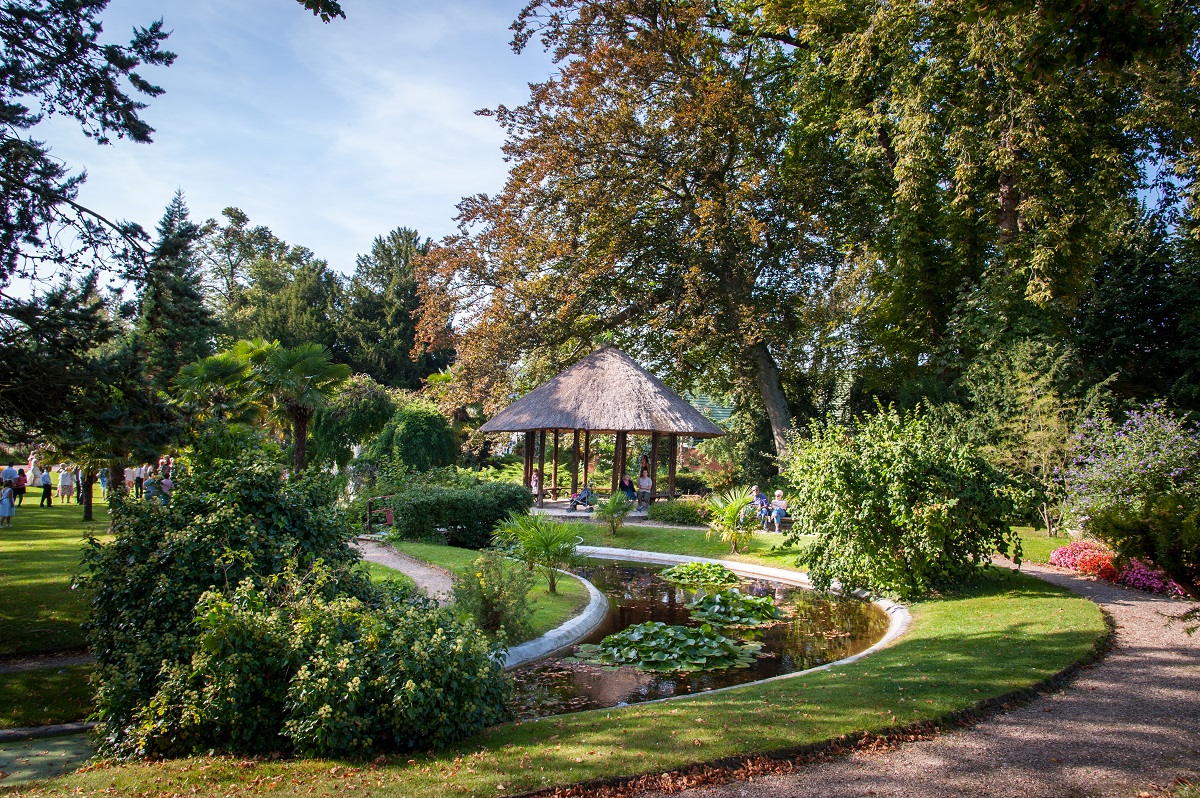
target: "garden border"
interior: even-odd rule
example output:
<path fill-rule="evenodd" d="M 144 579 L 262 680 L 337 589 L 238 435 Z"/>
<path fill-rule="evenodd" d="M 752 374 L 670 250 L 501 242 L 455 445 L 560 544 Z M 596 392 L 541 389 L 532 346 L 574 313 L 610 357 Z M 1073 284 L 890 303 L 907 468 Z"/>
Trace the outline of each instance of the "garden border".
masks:
<path fill-rule="evenodd" d="M 589 602 L 583 610 L 559 626 L 538 637 L 515 646 L 507 651 L 504 662 L 507 671 L 551 655 L 574 645 L 594 632 L 604 622 L 609 610 L 608 599 L 589 580 L 581 576 L 557 569 L 562 573 L 583 583 L 589 592 Z"/>

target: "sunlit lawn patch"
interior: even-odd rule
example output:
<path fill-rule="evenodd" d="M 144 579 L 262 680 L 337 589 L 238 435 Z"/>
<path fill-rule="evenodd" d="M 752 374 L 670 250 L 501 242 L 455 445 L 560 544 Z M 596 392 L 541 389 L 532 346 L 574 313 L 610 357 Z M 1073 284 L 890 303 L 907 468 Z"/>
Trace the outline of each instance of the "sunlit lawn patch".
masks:
<path fill-rule="evenodd" d="M 904 723 L 942 718 L 985 699 L 1035 686 L 1065 667 L 1086 657 L 1107 630 L 1097 606 L 1066 591 L 1029 577 L 1007 573 L 991 575 L 984 584 L 960 594 L 913 604 L 914 627 L 893 646 L 853 665 L 716 694 L 702 694 L 670 702 L 594 711 L 498 727 L 455 749 L 432 755 L 400 755 L 390 764 L 348 763 L 325 760 L 245 763 L 235 758 L 200 758 L 106 768 L 53 781 L 37 794 L 113 791 L 120 794 L 183 792 L 217 796 L 238 788 L 253 794 L 293 795 L 299 785 L 315 794 L 366 791 L 377 796 L 497 795 L 598 778 L 670 770 L 723 757 L 785 750 L 859 731 L 879 732 Z"/>

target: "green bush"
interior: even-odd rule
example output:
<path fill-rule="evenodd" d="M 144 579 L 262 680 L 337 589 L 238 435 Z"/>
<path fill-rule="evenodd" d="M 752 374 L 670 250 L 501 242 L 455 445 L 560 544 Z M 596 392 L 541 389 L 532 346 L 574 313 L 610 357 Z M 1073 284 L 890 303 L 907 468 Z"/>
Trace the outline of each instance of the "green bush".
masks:
<path fill-rule="evenodd" d="M 393 510 L 394 519 L 392 535 L 402 540 L 439 540 L 443 531 L 446 535 L 445 543 L 463 548 L 482 549 L 489 545 L 496 528 L 514 513 L 526 513 L 532 504 L 532 495 L 523 486 L 510 483 L 481 483 L 470 487 L 451 487 L 435 485 L 414 486 L 386 501 Z"/>
<path fill-rule="evenodd" d="M 459 448 L 458 441 L 448 421 L 434 405 L 421 401 L 414 401 L 399 408 L 374 441 L 366 447 L 361 457 L 366 462 L 382 463 L 386 458 L 415 471 L 424 471 L 453 465 L 458 458 Z"/>
<path fill-rule="evenodd" d="M 583 532 L 580 524 L 561 522 L 545 515 L 514 514 L 498 528 L 497 536 L 501 541 L 512 544 L 516 555 L 530 567 L 541 569 L 547 580 L 549 593 L 556 593 L 558 569 L 568 567 L 578 559 L 576 549 Z"/>
<path fill-rule="evenodd" d="M 932 589 L 956 586 L 973 577 L 998 549 L 1020 561 L 1020 541 L 1008 524 L 1021 497 L 1012 480 L 962 444 L 937 431 L 918 413 L 901 416 L 892 408 L 862 418 L 849 427 L 811 425 L 809 439 L 795 437 L 788 450 L 783 469 L 797 493 L 805 499 L 788 508 L 795 523 L 785 542 L 792 545 L 804 536 L 816 536 L 816 540 L 802 548 L 799 561 L 807 565 L 815 587 L 826 589 L 835 578 L 847 589 L 861 588 L 911 598 Z"/>
<path fill-rule="evenodd" d="M 516 641 L 528 639 L 532 633 L 531 621 L 533 609 L 528 605 L 527 595 L 535 580 L 530 569 L 493 551 L 486 551 L 473 563 L 470 571 L 455 575 L 453 594 L 456 608 L 473 619 L 485 631 L 502 634 L 505 640 Z"/>
<path fill-rule="evenodd" d="M 636 505 L 620 490 L 611 495 L 608 499 L 601 501 L 596 505 L 592 516 L 594 520 L 607 526 L 610 535 L 616 536 L 625 523 L 626 517 L 634 511 Z"/>
<path fill-rule="evenodd" d="M 260 588 L 248 579 L 230 594 L 216 590 L 205 594 L 195 609 L 200 643 L 191 661 L 172 667 L 155 697 L 136 714 L 127 748 L 138 754 L 156 756 L 191 754 L 213 749 L 243 754 L 283 751 L 309 756 L 361 755 L 378 750 L 442 747 L 505 718 L 508 684 L 495 653 L 470 624 L 425 598 L 402 593 L 378 596 L 370 603 L 344 594 L 327 599 L 323 583 L 331 577 L 319 566 L 307 574 L 284 573 Z"/>
<path fill-rule="evenodd" d="M 696 526 L 703 526 L 706 522 L 709 514 L 707 506 L 702 502 L 694 499 L 680 498 L 681 499 L 652 503 L 648 509 L 648 519 L 663 523 Z"/>
<path fill-rule="evenodd" d="M 707 522 L 709 529 L 706 537 L 718 536 L 722 542 L 731 545 L 731 553 L 737 553 L 739 546 L 743 547 L 751 541 L 758 526 L 758 522 L 752 506 L 753 497 L 749 489 L 744 487 L 735 487 L 723 494 L 713 494 L 708 497 L 706 504 L 709 514 Z"/>

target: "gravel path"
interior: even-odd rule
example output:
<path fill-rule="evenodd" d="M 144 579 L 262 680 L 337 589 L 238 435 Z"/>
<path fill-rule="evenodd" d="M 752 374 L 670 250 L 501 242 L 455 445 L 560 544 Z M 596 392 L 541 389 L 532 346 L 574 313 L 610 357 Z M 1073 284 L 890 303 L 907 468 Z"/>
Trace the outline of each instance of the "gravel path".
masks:
<path fill-rule="evenodd" d="M 0 674 L 4 674 L 54 668 L 61 668 L 92 663 L 96 660 L 92 654 L 51 655 L 0 661 Z"/>
<path fill-rule="evenodd" d="M 452 591 L 452 579 L 449 572 L 401 553 L 388 545 L 371 541 L 359 540 L 355 544 L 365 559 L 400 571 L 412 578 L 421 589 L 444 605 L 450 602 Z"/>
<path fill-rule="evenodd" d="M 880 753 L 860 752 L 784 775 L 677 793 L 692 798 L 773 797 L 795 796 L 905 798 L 950 796 L 1032 798 L 1128 797 L 1169 787 L 1177 776 L 1200 782 L 1200 633 L 1189 637 L 1178 623 L 1169 626 L 1163 614 L 1179 615 L 1188 605 L 1149 594 L 1082 579 L 1055 569 L 1026 565 L 1023 570 L 1092 599 L 1112 615 L 1117 625 L 1116 646 L 1101 662 L 1083 672 L 1062 691 L 1046 695 L 1027 705 L 971 726 Z"/>

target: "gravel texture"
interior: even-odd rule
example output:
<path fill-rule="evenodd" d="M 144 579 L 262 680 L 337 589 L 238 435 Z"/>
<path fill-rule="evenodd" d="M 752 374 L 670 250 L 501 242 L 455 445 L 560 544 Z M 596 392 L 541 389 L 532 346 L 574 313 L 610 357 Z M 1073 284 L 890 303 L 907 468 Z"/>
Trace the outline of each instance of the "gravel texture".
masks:
<path fill-rule="evenodd" d="M 449 572 L 398 552 L 390 545 L 359 539 L 355 544 L 365 559 L 400 571 L 412 578 L 416 583 L 417 587 L 424 590 L 431 598 L 436 598 L 443 606 L 450 602 L 452 594 L 452 579 Z"/>
<path fill-rule="evenodd" d="M 95 659 L 93 655 L 86 653 L 79 654 L 53 655 L 30 657 L 0 661 L 0 674 L 5 674 L 30 671 L 43 669 L 60 668 L 94 663 Z"/>
<path fill-rule="evenodd" d="M 1115 647 L 1103 660 L 1082 672 L 1062 690 L 969 727 L 879 753 L 860 752 L 791 773 L 677 793 L 691 798 L 800 796 L 900 798 L 966 796 L 973 798 L 1078 798 L 1159 794 L 1179 778 L 1200 782 L 1200 633 L 1189 637 L 1180 623 L 1168 624 L 1168 616 L 1179 615 L 1188 604 L 1081 578 L 1058 569 L 1025 565 L 1024 571 L 1074 591 L 1100 604 L 1116 622 Z"/>

